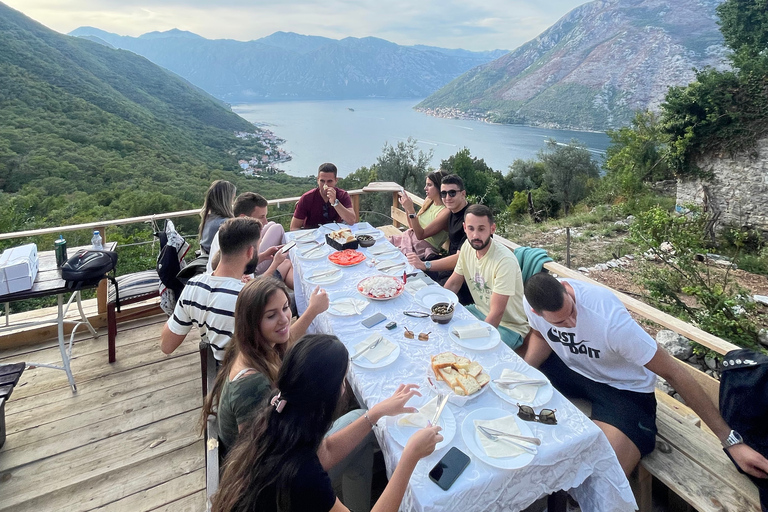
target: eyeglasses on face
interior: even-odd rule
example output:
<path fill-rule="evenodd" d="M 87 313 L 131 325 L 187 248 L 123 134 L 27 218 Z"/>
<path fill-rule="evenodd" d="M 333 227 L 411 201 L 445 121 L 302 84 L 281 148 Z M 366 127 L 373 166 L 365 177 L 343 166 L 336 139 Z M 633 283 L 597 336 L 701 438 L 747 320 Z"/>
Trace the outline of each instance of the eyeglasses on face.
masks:
<path fill-rule="evenodd" d="M 461 191 L 453 189 L 451 190 L 441 190 L 440 192 L 440 196 L 444 198 L 447 196 L 453 198 Z"/>
<path fill-rule="evenodd" d="M 557 420 L 555 415 L 556 409 L 542 409 L 540 413 L 536 414 L 534 410 L 530 406 L 518 404 L 517 405 L 519 409 L 518 416 L 525 421 L 533 421 L 550 425 L 557 425 Z"/>

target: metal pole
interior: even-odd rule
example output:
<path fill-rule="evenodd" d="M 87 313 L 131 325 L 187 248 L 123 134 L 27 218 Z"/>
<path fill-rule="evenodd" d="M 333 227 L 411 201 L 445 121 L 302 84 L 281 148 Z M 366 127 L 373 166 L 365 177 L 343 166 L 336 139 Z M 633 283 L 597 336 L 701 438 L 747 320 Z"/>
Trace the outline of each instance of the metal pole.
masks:
<path fill-rule="evenodd" d="M 571 254 L 570 250 L 571 242 L 571 238 L 570 227 L 566 227 L 566 264 L 567 268 L 571 269 Z"/>

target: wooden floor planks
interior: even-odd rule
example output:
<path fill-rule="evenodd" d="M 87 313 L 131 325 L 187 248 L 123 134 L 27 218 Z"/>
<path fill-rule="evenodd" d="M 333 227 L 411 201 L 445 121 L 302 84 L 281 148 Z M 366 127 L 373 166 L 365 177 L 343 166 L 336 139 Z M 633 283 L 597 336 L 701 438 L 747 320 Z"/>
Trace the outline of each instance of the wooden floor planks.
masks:
<path fill-rule="evenodd" d="M 118 361 L 111 365 L 107 362 L 106 329 L 102 329 L 98 340 L 81 334 L 76 339 L 72 364 L 78 388 L 78 394 L 71 394 L 63 371 L 41 368 L 26 371 L 6 407 L 8 434 L 6 444 L 0 451 L 0 511 L 94 510 L 127 511 L 171 510 L 197 512 L 205 509 L 205 482 L 204 449 L 199 431 L 200 405 L 200 370 L 196 335 L 192 335 L 174 354 L 167 356 L 159 351 L 159 334 L 166 317 L 158 316 L 120 324 L 117 340 Z M 49 341 L 43 344 L 0 351 L 0 364 L 18 361 L 56 362 L 59 357 L 58 344 Z"/>

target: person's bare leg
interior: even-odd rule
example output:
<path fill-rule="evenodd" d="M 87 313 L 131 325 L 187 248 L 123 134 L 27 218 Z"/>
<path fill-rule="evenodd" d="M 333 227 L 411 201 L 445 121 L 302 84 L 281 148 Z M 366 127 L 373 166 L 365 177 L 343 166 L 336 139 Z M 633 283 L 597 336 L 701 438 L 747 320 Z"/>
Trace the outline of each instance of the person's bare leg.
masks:
<path fill-rule="evenodd" d="M 603 431 L 616 454 L 622 468 L 627 476 L 632 472 L 639 462 L 641 457 L 640 451 L 634 443 L 622 432 L 614 426 L 600 421 L 594 421 L 597 426 Z"/>
<path fill-rule="evenodd" d="M 277 267 L 283 277 L 285 283 L 292 291 L 294 288 L 293 273 L 292 264 L 290 260 L 286 260 Z"/>

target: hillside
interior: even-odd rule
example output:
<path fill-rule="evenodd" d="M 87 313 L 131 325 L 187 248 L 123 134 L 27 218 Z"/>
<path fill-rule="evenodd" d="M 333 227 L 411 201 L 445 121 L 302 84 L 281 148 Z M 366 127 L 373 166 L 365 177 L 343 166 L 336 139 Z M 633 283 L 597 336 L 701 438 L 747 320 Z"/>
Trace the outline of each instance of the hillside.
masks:
<path fill-rule="evenodd" d="M 535 39 L 499 59 L 471 70 L 427 98 L 417 107 L 425 109 L 455 109 L 495 121 L 591 130 L 602 130 L 627 125 L 636 109 L 658 108 L 669 86 L 688 84 L 694 77 L 693 68 L 723 67 L 723 41 L 716 22 L 715 8 L 721 0 L 597 0 L 576 8 Z"/>
<path fill-rule="evenodd" d="M 383 98 L 423 98 L 466 71 L 503 55 L 507 51 L 474 52 L 423 46 L 403 46 L 375 37 L 335 39 L 281 32 L 253 41 L 209 40 L 192 33 L 176 30 L 149 33 L 138 37 L 121 36 L 90 27 L 80 27 L 69 35 L 97 37 L 117 48 L 130 50 L 183 77 L 216 97 L 231 103 L 261 100 Z"/>
<path fill-rule="evenodd" d="M 239 174 L 238 158 L 262 154 L 263 148 L 253 139 L 242 140 L 234 136 L 236 131 L 256 132 L 253 125 L 233 113 L 220 102 L 179 77 L 130 52 L 112 49 L 102 43 L 57 34 L 0 2 L 0 232 L 29 228 L 198 207 L 210 182 L 218 177 L 234 180 L 242 189 L 256 187 Z M 282 176 L 269 185 L 260 179 L 259 186 L 277 195 L 289 195 L 306 188 L 305 181 Z"/>

